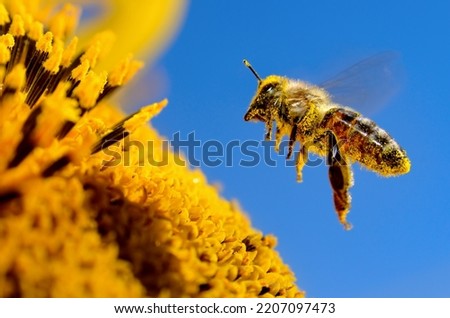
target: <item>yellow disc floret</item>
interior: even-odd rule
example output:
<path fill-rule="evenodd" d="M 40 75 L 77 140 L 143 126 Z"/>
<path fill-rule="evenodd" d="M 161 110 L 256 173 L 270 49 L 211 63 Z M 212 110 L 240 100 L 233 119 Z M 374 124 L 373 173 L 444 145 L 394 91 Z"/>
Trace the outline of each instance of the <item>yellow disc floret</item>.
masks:
<path fill-rule="evenodd" d="M 108 72 L 95 68 L 109 50 L 115 36 L 110 32 L 101 33 L 80 46 L 77 37 L 69 38 L 78 22 L 79 9 L 70 5 L 63 6 L 59 13 L 34 1 L 8 0 L 0 6 L 0 297 L 296 297 L 304 295 L 296 286 L 294 276 L 275 250 L 276 239 L 252 228 L 249 220 L 236 203 L 222 199 L 216 188 L 209 185 L 201 171 L 191 171 L 167 146 L 167 141 L 146 124 L 168 104 L 166 100 L 148 105 L 127 116 L 111 105 L 111 95 L 129 81 L 143 65 L 129 55 Z M 163 15 L 151 23 L 156 26 L 152 34 L 171 27 Z M 176 1 L 149 1 L 157 8 L 174 8 Z M 151 11 L 152 17 L 162 13 Z"/>

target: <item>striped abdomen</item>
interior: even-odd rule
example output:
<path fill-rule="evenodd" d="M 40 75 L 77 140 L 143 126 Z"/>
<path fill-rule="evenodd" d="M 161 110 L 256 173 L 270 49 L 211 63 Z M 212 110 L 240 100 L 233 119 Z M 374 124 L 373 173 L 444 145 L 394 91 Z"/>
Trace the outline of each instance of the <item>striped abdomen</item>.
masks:
<path fill-rule="evenodd" d="M 338 145 L 342 155 L 360 163 L 364 166 L 385 176 L 389 176 L 407 173 L 410 169 L 410 162 L 405 152 L 387 132 L 377 126 L 372 120 L 365 118 L 355 111 L 345 108 L 333 108 L 327 112 L 322 122 L 322 127 L 331 130 L 335 135 L 338 141 Z"/>

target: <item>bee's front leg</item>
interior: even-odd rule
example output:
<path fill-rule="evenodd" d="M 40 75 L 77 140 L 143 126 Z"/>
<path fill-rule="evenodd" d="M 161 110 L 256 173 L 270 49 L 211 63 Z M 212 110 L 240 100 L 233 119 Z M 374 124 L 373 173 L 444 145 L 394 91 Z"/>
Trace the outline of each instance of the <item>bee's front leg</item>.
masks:
<path fill-rule="evenodd" d="M 272 132 L 273 121 L 271 119 L 267 120 L 267 121 L 265 125 L 266 130 L 265 135 L 265 140 L 267 141 L 271 140 Z"/>
<path fill-rule="evenodd" d="M 275 151 L 278 153 L 280 150 L 280 146 L 282 138 L 283 138 L 281 129 L 279 124 L 277 124 L 275 136 Z"/>
<path fill-rule="evenodd" d="M 302 145 L 300 145 L 300 150 L 297 156 L 296 161 L 296 168 L 297 178 L 297 182 L 301 183 L 303 180 L 302 176 L 302 172 L 303 168 L 306 163 L 308 159 L 308 155 L 306 147 L 305 147 Z"/>
<path fill-rule="evenodd" d="M 329 166 L 329 178 L 333 193 L 334 204 L 340 223 L 343 224 L 346 230 L 351 229 L 351 224 L 347 222 L 346 217 L 350 210 L 351 204 L 351 197 L 349 191 L 350 188 L 353 184 L 353 178 L 350 164 L 347 164 L 340 151 L 335 135 L 331 132 L 329 132 L 327 162 Z"/>
<path fill-rule="evenodd" d="M 296 159 L 297 182 L 302 182 L 302 170 L 307 160 L 307 152 L 306 148 L 301 145 L 300 146 L 300 150 Z M 286 159 L 288 160 L 290 159 L 292 155 L 295 142 L 297 137 L 297 133 L 298 129 L 296 125 L 294 125 L 291 131 L 288 146 L 288 151 Z"/>
<path fill-rule="evenodd" d="M 297 127 L 298 126 L 294 125 L 291 131 L 289 139 L 288 148 L 288 152 L 286 158 L 288 160 L 291 158 L 295 141 L 296 141 L 297 131 Z"/>

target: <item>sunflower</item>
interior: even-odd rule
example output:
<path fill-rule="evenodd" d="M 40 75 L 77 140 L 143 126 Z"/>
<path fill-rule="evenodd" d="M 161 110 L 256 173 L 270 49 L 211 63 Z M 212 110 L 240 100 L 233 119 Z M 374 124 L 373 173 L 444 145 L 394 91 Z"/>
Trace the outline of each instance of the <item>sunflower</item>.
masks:
<path fill-rule="evenodd" d="M 144 107 L 131 115 L 124 115 L 114 103 L 114 93 L 130 80 L 143 64 L 127 54 L 127 50 L 152 58 L 171 36 L 181 18 L 185 4 L 181 1 L 147 1 L 142 10 L 131 9 L 125 1 L 119 0 L 110 3 L 105 17 L 95 23 L 82 21 L 82 38 L 72 35 L 80 17 L 80 9 L 72 5 L 45 4 L 30 0 L 10 0 L 0 5 L 0 297 L 11 297 L 296 297 L 304 295 L 296 286 L 294 276 L 275 251 L 276 239 L 254 229 L 236 202 L 225 201 L 213 186 L 209 185 L 202 172 L 180 165 L 157 132 L 146 123 L 168 104 L 165 100 Z M 139 28 L 127 28 L 133 20 L 144 24 Z M 111 30 L 92 34 L 100 26 Z M 114 37 L 119 45 L 113 46 Z"/>

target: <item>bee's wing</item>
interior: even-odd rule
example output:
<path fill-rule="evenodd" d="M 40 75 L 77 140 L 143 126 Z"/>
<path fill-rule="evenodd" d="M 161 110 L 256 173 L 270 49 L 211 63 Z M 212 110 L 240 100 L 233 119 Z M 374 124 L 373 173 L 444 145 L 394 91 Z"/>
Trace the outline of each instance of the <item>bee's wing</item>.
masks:
<path fill-rule="evenodd" d="M 365 114 L 373 112 L 387 103 L 392 96 L 398 91 L 403 81 L 403 71 L 400 62 L 399 54 L 395 52 L 383 52 L 365 59 L 344 70 L 320 85 L 323 88 L 331 95 L 333 101 L 344 106 L 349 106 Z"/>

